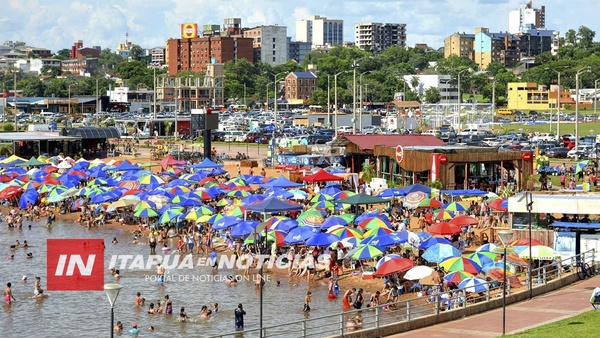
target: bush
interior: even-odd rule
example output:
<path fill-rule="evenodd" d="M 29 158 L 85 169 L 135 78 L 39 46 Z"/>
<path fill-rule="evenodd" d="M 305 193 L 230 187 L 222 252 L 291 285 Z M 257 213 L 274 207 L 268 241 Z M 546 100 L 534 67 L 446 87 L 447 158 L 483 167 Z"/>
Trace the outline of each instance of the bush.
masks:
<path fill-rule="evenodd" d="M 14 129 L 14 124 L 10 123 L 5 123 L 7 124 L 4 124 L 2 129 L 3 129 L 4 132 L 12 132 L 16 129 Z"/>

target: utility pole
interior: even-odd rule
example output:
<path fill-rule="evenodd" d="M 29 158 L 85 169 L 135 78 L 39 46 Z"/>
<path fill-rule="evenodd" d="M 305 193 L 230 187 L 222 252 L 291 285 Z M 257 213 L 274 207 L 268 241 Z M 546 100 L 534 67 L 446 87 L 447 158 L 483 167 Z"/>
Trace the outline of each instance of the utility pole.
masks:
<path fill-rule="evenodd" d="M 330 129 L 331 125 L 330 108 L 330 74 L 327 74 L 327 115 L 327 125 Z"/>
<path fill-rule="evenodd" d="M 156 87 L 156 67 L 157 66 L 153 67 L 153 82 L 154 86 L 153 91 L 153 118 L 155 121 L 157 117 L 156 108 L 156 94 L 157 96 Z"/>
<path fill-rule="evenodd" d="M 579 139 L 579 104 L 580 100 L 579 85 L 579 76 L 582 72 L 586 71 L 590 71 L 590 67 L 588 66 L 578 70 L 576 74 L 576 101 L 575 122 L 575 148 L 578 149 Z"/>
<path fill-rule="evenodd" d="M 19 131 L 17 119 L 17 96 L 16 98 L 17 92 L 17 85 L 16 76 L 17 72 L 16 69 L 13 73 L 14 87 L 13 98 L 14 108 L 13 113 L 14 111 L 14 126 L 15 131 Z"/>
<path fill-rule="evenodd" d="M 353 71 L 353 116 L 352 120 L 353 134 L 356 134 L 356 70 L 359 66 L 359 64 L 354 60 L 352 65 Z"/>

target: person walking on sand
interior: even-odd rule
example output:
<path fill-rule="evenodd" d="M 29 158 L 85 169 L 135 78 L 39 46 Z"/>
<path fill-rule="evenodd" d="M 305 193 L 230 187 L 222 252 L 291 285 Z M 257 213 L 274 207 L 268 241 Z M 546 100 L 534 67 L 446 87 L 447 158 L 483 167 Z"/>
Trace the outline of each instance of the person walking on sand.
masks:
<path fill-rule="evenodd" d="M 15 297 L 13 296 L 11 286 L 12 288 L 12 284 L 9 282 L 4 290 L 4 300 L 6 304 L 10 305 L 13 302 L 11 301 L 16 301 Z"/>

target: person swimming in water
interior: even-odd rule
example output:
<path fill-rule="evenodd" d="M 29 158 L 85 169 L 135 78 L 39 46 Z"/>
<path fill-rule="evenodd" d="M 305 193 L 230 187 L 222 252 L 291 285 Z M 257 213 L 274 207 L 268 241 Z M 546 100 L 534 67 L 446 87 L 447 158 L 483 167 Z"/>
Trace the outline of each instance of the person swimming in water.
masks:
<path fill-rule="evenodd" d="M 11 290 L 12 284 L 9 282 L 5 288 L 4 291 L 4 300 L 6 304 L 10 305 L 13 302 L 11 301 L 16 301 L 16 300 L 12 292 L 12 288 Z"/>

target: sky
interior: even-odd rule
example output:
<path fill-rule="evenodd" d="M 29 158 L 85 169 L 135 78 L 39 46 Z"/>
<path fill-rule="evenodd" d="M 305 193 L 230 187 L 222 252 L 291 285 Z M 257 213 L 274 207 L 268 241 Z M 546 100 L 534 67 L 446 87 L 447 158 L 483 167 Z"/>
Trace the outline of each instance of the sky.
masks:
<path fill-rule="evenodd" d="M 455 32 L 473 33 L 475 27 L 487 27 L 492 32 L 508 31 L 508 12 L 527 3 L 522 0 L 306 0 L 302 1 L 282 0 L 84 0 L 0 0 L 0 34 L 2 41 L 23 41 L 31 46 L 49 48 L 52 52 L 69 47 L 77 40 L 83 40 L 85 47 L 98 46 L 115 50 L 118 44 L 125 42 L 125 33 L 129 34 L 129 40 L 143 48 L 165 46 L 167 39 L 180 37 L 180 23 L 198 23 L 200 28 L 206 24 L 223 24 L 223 18 L 241 17 L 243 27 L 253 27 L 263 25 L 278 25 L 288 27 L 288 35 L 296 41 L 295 22 L 315 15 L 344 20 L 344 41 L 354 42 L 354 24 L 363 22 L 406 23 L 407 45 L 412 47 L 416 43 L 425 43 L 436 49 L 443 46 L 443 39 Z M 560 31 L 562 37 L 568 29 L 577 29 L 581 24 L 597 32 L 597 41 L 600 34 L 600 21 L 595 18 L 598 0 L 578 0 L 574 6 L 572 0 L 533 1 L 534 9 L 546 5 L 546 28 Z"/>

